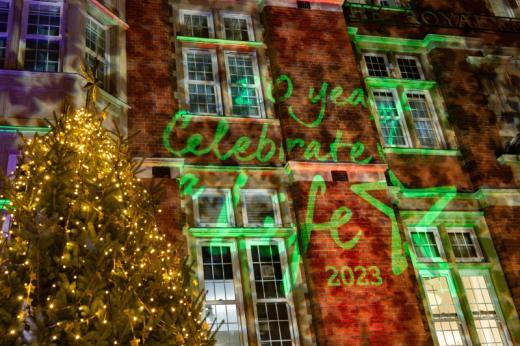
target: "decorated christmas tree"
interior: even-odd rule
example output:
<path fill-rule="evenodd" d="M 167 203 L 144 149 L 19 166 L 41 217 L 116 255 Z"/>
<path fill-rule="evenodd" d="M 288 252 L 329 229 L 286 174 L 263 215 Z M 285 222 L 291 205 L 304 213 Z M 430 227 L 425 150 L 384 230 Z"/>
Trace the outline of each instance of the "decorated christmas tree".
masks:
<path fill-rule="evenodd" d="M 69 110 L 54 119 L 47 134 L 25 139 L 18 165 L 13 177 L 7 179 L 3 197 L 11 201 L 8 211 L 11 222 L 9 233 L 0 246 L 0 345 L 212 345 L 213 336 L 201 315 L 203 296 L 191 287 L 190 270 L 176 249 L 157 228 L 156 216 L 159 211 L 152 195 L 135 175 L 138 165 L 129 157 L 127 143 L 117 132 L 110 132 L 103 127 L 105 114 L 94 109 L 95 88 L 91 88 L 86 109 Z"/>

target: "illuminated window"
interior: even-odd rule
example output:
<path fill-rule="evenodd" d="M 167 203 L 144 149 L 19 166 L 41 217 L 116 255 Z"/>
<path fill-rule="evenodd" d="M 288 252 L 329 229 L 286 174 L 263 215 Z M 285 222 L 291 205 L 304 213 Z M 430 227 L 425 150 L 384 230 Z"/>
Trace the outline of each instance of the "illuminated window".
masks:
<path fill-rule="evenodd" d="M 455 256 L 458 261 L 481 261 L 483 258 L 483 256 L 477 239 L 472 228 L 447 228 L 449 239 Z"/>
<path fill-rule="evenodd" d="M 420 63 L 418 59 L 414 57 L 402 56 L 397 56 L 396 58 L 398 67 L 400 72 L 401 78 L 419 80 L 424 79 L 421 68 L 420 67 Z"/>
<path fill-rule="evenodd" d="M 233 207 L 231 201 L 231 191 L 228 189 L 210 189 L 208 188 L 194 198 L 194 212 L 196 225 L 203 227 L 223 227 L 234 226 L 235 222 L 234 218 Z"/>
<path fill-rule="evenodd" d="M 205 12 L 186 10 L 181 10 L 180 15 L 182 30 L 182 34 L 186 36 L 199 37 L 204 38 L 208 38 L 213 36 L 213 20 L 211 12 Z"/>
<path fill-rule="evenodd" d="M 259 345 L 293 345 L 294 335 L 293 323 L 291 315 L 288 296 L 289 288 L 287 285 L 288 280 L 283 280 L 284 268 L 281 257 L 281 243 L 271 244 L 258 244 L 254 243 L 250 245 L 250 254 L 249 261 L 252 262 L 253 270 L 251 277 L 254 294 L 254 301 L 258 332 Z"/>
<path fill-rule="evenodd" d="M 241 53 L 226 52 L 226 62 L 228 73 L 229 93 L 232 100 L 233 110 L 233 115 L 252 117 L 260 117 L 264 116 L 262 93 L 256 57 L 254 53 L 245 54 Z"/>
<path fill-rule="evenodd" d="M 191 113 L 198 114 L 221 114 L 220 97 L 220 84 L 218 79 L 216 54 L 214 50 L 202 50 L 188 49 L 183 52 L 184 55 L 185 79 L 187 95 L 187 101 Z"/>
<path fill-rule="evenodd" d="M 440 146 L 439 133 L 436 129 L 436 117 L 433 113 L 433 108 L 427 92 L 419 91 L 412 91 L 406 93 L 407 100 L 415 129 L 415 134 L 417 139 L 422 147 L 431 148 L 436 148 Z"/>
<path fill-rule="evenodd" d="M 436 227 L 432 227 L 428 228 L 414 228 L 410 229 L 410 235 L 412 240 L 416 255 L 419 260 L 426 261 L 430 261 L 444 257 L 442 250 L 442 248 L 438 245 L 441 244 L 438 233 Z"/>
<path fill-rule="evenodd" d="M 87 64 L 94 72 L 97 79 L 104 85 L 106 84 L 106 79 L 108 67 L 108 56 L 107 47 L 108 39 L 107 34 L 108 32 L 106 27 L 88 15 L 86 25 L 86 57 L 85 59 Z"/>
<path fill-rule="evenodd" d="M 203 271 L 203 286 L 207 293 L 206 298 L 205 307 L 208 314 L 207 320 L 210 325 L 214 320 L 217 326 L 224 320 L 216 336 L 217 340 L 216 345 L 242 345 L 244 337 L 242 332 L 243 324 L 240 316 L 244 314 L 242 303 L 241 305 L 238 292 L 240 289 L 240 272 L 238 269 L 235 244 L 231 242 L 224 243 L 210 242 L 209 244 L 205 244 L 200 247 L 201 254 L 200 254 Z"/>
<path fill-rule="evenodd" d="M 8 26 L 9 20 L 9 13 L 10 3 L 5 1 L 0 1 L 0 68 L 3 68 L 5 60 L 7 43 Z"/>
<path fill-rule="evenodd" d="M 24 10 L 26 25 L 23 31 L 23 37 L 25 45 L 24 68 L 31 71 L 46 72 L 58 72 L 60 64 L 60 49 L 62 34 L 61 32 L 62 2 L 58 1 L 39 1 L 31 0 L 25 2 Z"/>
<path fill-rule="evenodd" d="M 224 30 L 224 38 L 229 40 L 248 41 L 253 41 L 254 37 L 252 27 L 251 17 L 248 15 L 237 14 L 233 14 L 223 13 L 222 18 Z"/>
<path fill-rule="evenodd" d="M 464 328 L 464 320 L 459 308 L 457 299 L 452 297 L 452 292 L 455 292 L 455 289 L 448 274 L 442 274 L 434 275 L 426 272 L 422 274 L 422 281 L 432 319 L 435 334 L 439 345 L 462 346 L 467 345 Z"/>
<path fill-rule="evenodd" d="M 475 323 L 476 328 L 481 345 L 510 345 L 509 340 L 503 319 L 499 316 L 495 302 L 496 298 L 488 278 L 484 272 L 476 275 L 462 272 L 462 280 L 465 291 Z"/>
<path fill-rule="evenodd" d="M 388 63 L 387 60 L 386 55 L 382 54 L 364 54 L 364 58 L 369 77 L 370 76 L 379 77 L 388 77 L 389 75 Z"/>
<path fill-rule="evenodd" d="M 272 226 L 281 226 L 281 220 L 278 200 L 276 190 L 256 189 L 246 189 L 241 191 L 241 198 L 243 210 L 242 214 L 244 226 L 248 227 L 257 226 L 263 226 L 267 227 Z"/>
<path fill-rule="evenodd" d="M 254 324 L 256 331 L 256 338 L 259 345 L 295 345 L 297 332 L 294 309 L 287 285 L 288 280 L 283 276 L 288 274 L 287 261 L 283 242 L 278 240 L 255 241 L 246 239 L 239 252 L 234 238 L 224 241 L 198 239 L 198 248 L 199 274 L 203 288 L 207 292 L 206 301 L 206 308 L 209 313 L 207 322 L 211 325 L 215 321 L 215 328 L 221 321 L 225 321 L 216 334 L 217 345 L 247 345 L 247 314 L 245 313 L 244 300 L 249 300 L 253 307 L 254 313 L 249 324 Z M 248 280 L 253 294 L 242 295 L 242 282 Z M 246 258 L 247 266 L 239 266 L 238 257 Z"/>
<path fill-rule="evenodd" d="M 376 106 L 379 118 L 380 125 L 383 136 L 384 142 L 386 146 L 408 146 L 408 142 L 405 131 L 406 125 L 404 122 L 404 117 L 398 107 L 398 101 L 395 92 L 390 90 L 374 90 L 373 93 Z"/>

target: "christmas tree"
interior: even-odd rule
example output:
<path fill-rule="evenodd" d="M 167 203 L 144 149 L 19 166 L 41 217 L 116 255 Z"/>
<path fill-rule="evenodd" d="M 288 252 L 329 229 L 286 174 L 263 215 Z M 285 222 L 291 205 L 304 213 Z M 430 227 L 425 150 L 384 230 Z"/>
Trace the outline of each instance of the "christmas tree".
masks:
<path fill-rule="evenodd" d="M 178 249 L 159 231 L 156 220 L 157 208 L 152 195 L 135 175 L 138 165 L 129 157 L 127 143 L 117 132 L 110 132 L 103 127 L 105 113 L 94 110 L 95 86 L 89 92 L 89 106 L 84 109 L 66 111 L 52 122 L 49 133 L 29 139 L 25 139 L 19 163 L 13 177 L 7 179 L 3 197 L 12 201 L 8 211 L 12 221 L 8 237 L 3 240 L 0 249 L 0 345 L 212 345 L 214 336 L 201 315 L 203 296 L 191 287 L 190 269 L 178 253 Z"/>

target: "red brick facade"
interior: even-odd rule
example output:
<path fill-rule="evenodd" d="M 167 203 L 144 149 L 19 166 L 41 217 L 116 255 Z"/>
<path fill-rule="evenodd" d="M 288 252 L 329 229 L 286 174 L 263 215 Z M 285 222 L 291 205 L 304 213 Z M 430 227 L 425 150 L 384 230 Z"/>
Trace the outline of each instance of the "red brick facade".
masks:
<path fill-rule="evenodd" d="M 282 191 L 287 200 L 281 200 L 282 229 L 296 229 L 301 256 L 292 270 L 302 271 L 293 296 L 301 345 L 433 345 L 435 334 L 420 275 L 407 229 L 418 215 L 435 209 L 434 204 L 446 196 L 434 189 L 452 187 L 455 192 L 439 211 L 447 215 L 434 216 L 427 225 L 445 230 L 451 217 L 456 220 L 472 217 L 497 291 L 512 343 L 520 343 L 520 327 L 517 311 L 520 301 L 520 260 L 516 254 L 520 239 L 514 232 L 520 231 L 519 197 L 512 170 L 496 161 L 503 150 L 495 112 L 487 107 L 487 97 L 481 86 L 481 71 L 467 56 L 482 58 L 475 50 L 438 46 L 422 53 L 431 64 L 425 68 L 435 83 L 434 90 L 446 116 L 439 121 L 447 143 L 442 151 L 402 151 L 378 148 L 383 142 L 367 80 L 360 63 L 362 51 L 366 50 L 362 35 L 422 41 L 426 35 L 471 36 L 489 44 L 495 38 L 516 49 L 511 34 L 492 34 L 445 28 L 384 26 L 346 22 L 344 12 L 269 5 L 258 9 L 258 20 L 262 23 L 262 48 L 241 47 L 246 51 L 256 51 L 261 63 L 266 56 L 269 76 L 262 85 L 266 107 L 274 109 L 273 117 L 258 119 L 193 116 L 174 119 L 174 114 L 183 108 L 181 48 L 189 47 L 178 41 L 176 2 L 161 0 L 127 1 L 128 33 L 127 39 L 129 112 L 129 133 L 139 132 L 131 141 L 132 154 L 157 163 L 146 166 L 169 166 L 172 179 L 164 178 L 161 226 L 173 239 L 188 242 L 189 253 L 195 246 L 190 232 L 195 229 L 192 197 L 182 195 L 181 177 L 191 174 L 197 178 L 196 187 L 236 189 L 239 174 L 247 174 L 248 180 L 241 188 L 267 188 Z M 422 1 L 421 8 L 491 15 L 483 0 L 480 7 L 473 1 Z M 246 283 L 243 289 L 249 344 L 257 344 L 253 317 L 256 310 L 248 300 L 252 289 Z M 257 8 L 246 0 L 233 4 L 196 1 L 197 9 L 230 10 Z M 195 43 L 197 49 L 211 49 L 220 54 L 229 47 L 224 43 Z M 467 338 L 472 342 L 479 339 L 471 319 Z M 290 262 L 296 246 L 285 240 Z M 354 40 L 349 27 L 357 27 L 359 36 Z M 274 104 L 270 99 L 269 85 L 273 85 Z M 245 255 L 241 255 L 241 266 L 247 266 Z M 368 189 L 368 198 L 356 189 Z M 312 220 L 307 219 L 312 205 L 314 212 Z M 359 239 L 348 246 L 359 230 Z M 468 305 L 466 298 L 460 298 L 463 305 Z M 239 243 L 246 235 L 236 236 Z M 291 94 L 288 79 L 294 88 Z M 327 225 L 323 230 L 315 225 Z M 225 81 L 225 72 L 219 71 Z"/>

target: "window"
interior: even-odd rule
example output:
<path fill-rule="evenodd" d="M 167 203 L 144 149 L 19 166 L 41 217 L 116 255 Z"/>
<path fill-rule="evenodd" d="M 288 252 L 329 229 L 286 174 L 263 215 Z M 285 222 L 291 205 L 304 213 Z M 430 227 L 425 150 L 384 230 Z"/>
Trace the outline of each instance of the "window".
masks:
<path fill-rule="evenodd" d="M 25 2 L 25 16 L 26 26 L 24 29 L 25 53 L 24 62 L 24 68 L 31 71 L 46 72 L 55 72 L 59 71 L 60 54 L 62 3 L 55 1 L 52 2 L 32 0 Z"/>
<path fill-rule="evenodd" d="M 86 22 L 86 55 L 85 59 L 87 65 L 91 68 L 94 73 L 96 78 L 104 85 L 106 84 L 106 80 L 108 67 L 108 43 L 107 28 L 89 15 Z"/>
<path fill-rule="evenodd" d="M 9 18 L 9 13 L 10 3 L 5 1 L 0 1 L 0 68 L 3 68 L 5 60 L 7 43 L 7 37 Z"/>
<path fill-rule="evenodd" d="M 426 261 L 431 261 L 434 259 L 440 259 L 443 255 L 442 251 L 442 247 L 439 246 L 440 242 L 439 236 L 436 227 L 430 228 L 412 228 L 410 231 L 410 235 L 412 240 L 416 255 L 419 260 Z"/>
<path fill-rule="evenodd" d="M 219 244 L 215 242 L 211 242 L 200 247 L 203 272 L 203 282 L 206 293 L 206 302 L 205 306 L 208 313 L 208 323 L 211 324 L 214 320 L 217 327 L 221 321 L 224 321 L 219 330 L 216 336 L 217 341 L 215 345 L 241 345 L 243 336 L 242 327 L 241 314 L 243 314 L 242 307 L 239 300 L 240 281 L 240 274 L 236 259 L 236 249 L 233 243 L 225 243 Z"/>
<path fill-rule="evenodd" d="M 289 346 L 293 345 L 294 333 L 292 326 L 291 315 L 288 296 L 290 289 L 287 285 L 287 280 L 283 280 L 283 268 L 280 250 L 282 244 L 255 244 L 250 244 L 250 249 L 249 260 L 253 268 L 251 275 L 252 287 L 254 292 L 253 297 L 255 308 L 258 332 L 259 345 L 285 345 Z"/>
<path fill-rule="evenodd" d="M 455 256 L 458 261 L 482 261 L 483 259 L 482 253 L 476 237 L 472 228 L 448 228 L 447 230 L 450 242 Z"/>
<path fill-rule="evenodd" d="M 243 211 L 242 213 L 244 226 L 248 227 L 255 226 L 265 227 L 272 226 L 281 226 L 281 220 L 277 195 L 275 190 L 253 189 L 241 190 L 241 198 Z"/>
<path fill-rule="evenodd" d="M 459 313 L 460 309 L 456 305 L 451 293 L 455 290 L 448 275 L 441 275 L 435 276 L 430 273 L 422 273 L 422 281 L 427 298 L 428 305 L 431 315 L 435 333 L 439 345 L 460 345 L 462 346 L 467 345 L 463 325 L 463 319 Z"/>
<path fill-rule="evenodd" d="M 184 61 L 186 86 L 189 109 L 191 113 L 198 114 L 221 114 L 220 97 L 220 84 L 218 78 L 217 70 L 216 53 L 212 50 L 200 50 L 190 49 L 184 51 Z"/>
<path fill-rule="evenodd" d="M 389 77 L 388 63 L 387 60 L 386 55 L 382 54 L 381 55 L 375 54 L 364 54 L 364 58 L 369 76 L 380 77 Z"/>
<path fill-rule="evenodd" d="M 233 111 L 233 115 L 252 117 L 259 117 L 263 116 L 263 105 L 262 92 L 255 54 L 254 53 L 248 54 L 225 52 L 228 73 L 229 93 L 232 99 Z"/>
<path fill-rule="evenodd" d="M 203 227 L 221 227 L 234 226 L 234 215 L 231 200 L 231 193 L 229 189 L 208 189 L 210 188 L 204 190 L 201 194 L 194 198 L 194 210 L 196 225 Z"/>
<path fill-rule="evenodd" d="M 415 134 L 419 142 L 421 147 L 436 148 L 440 146 L 438 135 L 435 122 L 436 117 L 432 114 L 433 110 L 428 99 L 428 95 L 426 92 L 416 91 L 412 91 L 406 93 L 409 108 L 415 129 Z"/>
<path fill-rule="evenodd" d="M 186 10 L 180 10 L 180 20 L 182 28 L 182 34 L 186 36 L 199 37 L 204 38 L 208 38 L 213 36 L 213 21 L 212 14 L 209 12 L 192 11 Z"/>
<path fill-rule="evenodd" d="M 404 130 L 406 126 L 404 119 L 398 107 L 395 92 L 390 90 L 374 90 L 373 93 L 378 114 L 382 133 L 385 145 L 388 146 L 408 146 L 408 141 Z"/>
<path fill-rule="evenodd" d="M 260 241 L 244 240 L 245 246 L 236 247 L 236 240 L 232 238 L 225 241 L 205 240 L 201 238 L 198 242 L 199 276 L 207 292 L 206 301 L 206 307 L 209 313 L 208 320 L 209 325 L 215 320 L 215 326 L 224 321 L 216 335 L 217 345 L 245 345 L 247 341 L 246 320 L 248 316 L 245 312 L 244 299 L 250 299 L 255 314 L 251 317 L 256 329 L 256 336 L 259 345 L 297 345 L 295 315 L 289 288 L 284 277 L 288 269 L 283 242 L 278 240 Z M 242 295 L 242 280 L 248 280 L 252 291 L 252 295 Z M 238 266 L 238 256 L 245 255 L 247 259 L 247 266 Z M 238 248 L 246 253 L 239 253 Z"/>
<path fill-rule="evenodd" d="M 252 27 L 251 18 L 249 15 L 233 14 L 222 13 L 222 19 L 224 30 L 224 38 L 228 40 L 247 41 L 254 41 L 254 37 Z"/>
<path fill-rule="evenodd" d="M 463 272 L 462 280 L 465 291 L 475 323 L 476 328 L 481 345 L 506 345 L 510 344 L 508 338 L 507 331 L 504 327 L 503 319 L 499 316 L 492 296 L 496 296 L 492 292 L 492 286 L 488 284 L 488 279 L 483 273 L 475 275 L 471 274 L 467 275 Z"/>
<path fill-rule="evenodd" d="M 397 56 L 396 58 L 398 67 L 400 72 L 401 78 L 408 79 L 412 79 L 419 80 L 424 79 L 420 66 L 420 63 L 418 59 L 414 57 Z"/>

